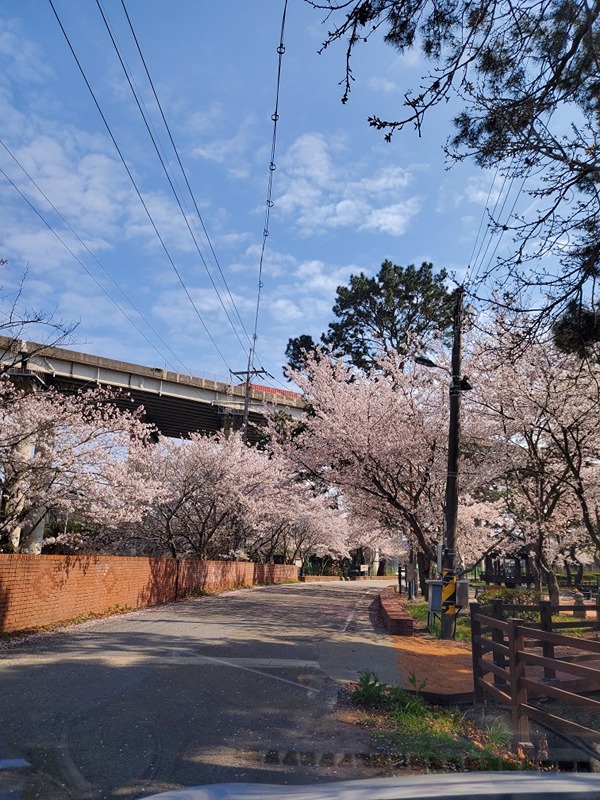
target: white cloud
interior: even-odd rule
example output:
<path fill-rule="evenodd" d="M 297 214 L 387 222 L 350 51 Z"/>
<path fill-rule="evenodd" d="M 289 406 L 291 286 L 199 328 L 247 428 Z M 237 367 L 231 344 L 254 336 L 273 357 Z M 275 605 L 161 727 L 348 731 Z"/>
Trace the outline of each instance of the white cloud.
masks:
<path fill-rule="evenodd" d="M 237 327 L 239 323 L 229 297 L 225 292 L 220 293 L 223 303 L 211 288 L 192 286 L 188 283 L 187 289 L 194 305 L 180 285 L 174 288 L 165 290 L 157 297 L 152 309 L 153 313 L 160 319 L 168 325 L 170 329 L 187 330 L 190 326 L 203 328 L 199 315 L 209 329 L 220 336 L 225 335 L 234 335 L 227 321 L 226 309 L 230 318 Z M 248 314 L 254 310 L 256 300 L 255 296 L 233 293 L 232 296 L 236 306 L 242 314 Z"/>
<path fill-rule="evenodd" d="M 297 261 L 293 255 L 276 250 L 267 246 L 263 256 L 263 275 L 272 278 L 279 278 L 293 273 L 296 268 Z M 248 246 L 239 260 L 228 265 L 229 271 L 233 273 L 245 273 L 253 279 L 257 277 L 262 251 L 262 244 L 254 243 Z"/>
<path fill-rule="evenodd" d="M 389 94 L 398 91 L 398 87 L 396 83 L 388 79 L 380 77 L 372 77 L 367 82 L 367 86 L 374 91 Z"/>
<path fill-rule="evenodd" d="M 222 164 L 228 161 L 232 161 L 230 172 L 233 176 L 236 172 L 244 174 L 243 160 L 251 149 L 253 138 L 252 133 L 256 123 L 252 116 L 247 116 L 240 124 L 236 132 L 230 136 L 222 136 L 211 140 L 192 149 L 191 156 Z"/>
<path fill-rule="evenodd" d="M 348 281 L 350 275 L 361 270 L 354 265 L 347 265 L 333 269 L 329 268 L 320 260 L 303 261 L 298 267 L 295 274 L 298 284 L 298 290 L 307 294 L 319 293 L 330 296 L 332 302 L 338 286 Z"/>
<path fill-rule="evenodd" d="M 415 144 L 396 136 L 391 147 L 365 125 L 367 113 L 396 114 L 406 82 L 418 78 L 414 53 L 403 58 L 387 46 L 373 45 L 347 109 L 339 105 L 339 58 L 333 53 L 315 56 L 323 34 L 319 16 L 301 2 L 289 46 L 298 56 L 285 64 L 271 226 L 263 263 L 263 290 L 259 326 L 259 351 L 281 359 L 288 337 L 309 332 L 316 338 L 328 325 L 337 287 L 366 267 L 375 270 L 387 254 L 406 264 L 424 245 L 435 262 L 442 247 L 448 263 L 461 263 L 456 232 L 465 213 L 479 220 L 481 186 L 449 178 L 445 190 L 460 207 L 437 218 L 436 236 L 430 236 L 431 221 L 421 209 L 439 197 L 438 185 L 446 182 L 442 168 L 434 175 L 432 143 L 425 137 Z M 102 125 L 67 50 L 57 46 L 56 26 L 44 25 L 26 10 L 36 3 L 20 1 L 0 10 L 0 113 L 4 139 L 68 221 L 126 291 L 142 314 L 193 370 L 223 371 L 223 364 L 173 270 Z M 270 152 L 274 68 L 271 34 L 262 26 L 253 37 L 243 37 L 244 24 L 232 33 L 224 3 L 189 4 L 180 16 L 156 10 L 145 28 L 154 80 L 223 271 L 248 330 L 253 328 Z M 14 294 L 25 265 L 30 264 L 23 299 L 30 308 L 46 308 L 64 320 L 81 318 L 82 349 L 144 363 L 161 362 L 10 185 L 0 179 L 0 228 L 3 232 L 3 256 L 11 259 L 0 285 Z M 234 369 L 244 368 L 246 360 L 199 258 L 127 90 L 113 52 L 102 47 L 84 11 L 69 16 L 69 32 L 159 230 L 209 330 Z M 120 303 L 121 299 L 91 257 L 0 147 L 0 166 Z M 219 69 L 198 73 L 198 54 L 219 53 Z M 255 21 L 254 3 L 230 0 L 241 20 Z M 201 231 L 198 240 L 218 286 L 222 284 Z M 159 123 L 147 84 L 139 84 L 154 122 Z M 170 165 L 174 160 L 160 126 L 156 125 Z M 380 109 L 371 108 L 375 91 Z M 266 10 L 270 0 L 255 1 Z M 430 170 L 415 166 L 426 161 Z"/>
<path fill-rule="evenodd" d="M 52 75 L 52 71 L 44 61 L 37 48 L 34 44 L 23 37 L 17 23 L 10 19 L 0 18 L 0 56 L 10 60 L 11 68 L 11 78 L 27 81 L 36 84 L 41 84 Z"/>
<path fill-rule="evenodd" d="M 328 142 L 322 134 L 314 133 L 307 133 L 299 137 L 290 147 L 281 160 L 281 164 L 284 170 L 295 179 L 319 186 L 327 186 L 335 178 L 336 174 L 330 153 L 332 149 L 332 144 Z"/>
<path fill-rule="evenodd" d="M 213 101 L 212 103 L 198 111 L 186 116 L 186 126 L 191 134 L 198 135 L 213 131 L 216 127 L 224 124 L 226 111 L 222 102 Z"/>
<path fill-rule="evenodd" d="M 374 209 L 370 210 L 366 220 L 360 227 L 362 229 L 371 230 L 389 234 L 395 236 L 401 236 L 406 232 L 412 219 L 418 214 L 421 208 L 421 201 L 415 197 L 401 203 L 397 203 L 383 208 Z"/>
<path fill-rule="evenodd" d="M 296 213 L 297 209 L 308 209 L 319 206 L 322 195 L 322 193 L 317 184 L 313 184 L 308 180 L 304 178 L 293 178 L 289 180 L 284 179 L 283 182 L 287 187 L 283 194 L 277 196 L 275 202 L 276 209 L 281 211 L 285 214 L 291 215 Z"/>
<path fill-rule="evenodd" d="M 276 321 L 285 323 L 292 322 L 304 318 L 304 314 L 300 306 L 293 300 L 286 298 L 280 298 L 268 304 L 268 310 L 270 314 Z"/>
<path fill-rule="evenodd" d="M 29 265 L 29 269 L 32 275 L 46 275 L 54 273 L 57 269 L 61 269 L 67 260 L 72 261 L 72 257 L 52 232 L 47 228 L 34 228 L 22 223 L 10 230 L 3 240 L 3 253 L 11 262 L 18 259 L 21 263 Z M 83 252 L 83 246 L 73 238 L 71 234 L 64 231 L 63 239 L 74 253 L 80 256 Z"/>
<path fill-rule="evenodd" d="M 331 310 L 338 286 L 347 284 L 351 274 L 360 273 L 360 268 L 353 264 L 334 266 L 317 259 L 299 261 L 288 271 L 288 281 L 280 281 L 265 295 L 264 306 L 275 329 L 281 331 L 282 340 L 279 345 L 279 354 L 283 353 L 285 343 L 289 337 L 303 333 L 311 333 L 316 339 L 325 330 L 332 317 Z"/>
<path fill-rule="evenodd" d="M 232 247 L 237 245 L 241 245 L 247 242 L 253 237 L 249 232 L 233 232 L 231 233 L 218 235 L 215 239 L 218 244 L 224 247 Z"/>
<path fill-rule="evenodd" d="M 480 207 L 492 207 L 501 199 L 503 180 L 500 175 L 494 174 L 490 171 L 473 173 L 469 165 L 455 165 L 442 182 L 437 193 L 436 211 L 440 213 L 452 213 L 467 203 L 471 203 Z"/>
<path fill-rule="evenodd" d="M 413 179 L 412 174 L 402 167 L 396 166 L 391 166 L 381 170 L 372 177 L 364 178 L 361 183 L 365 190 L 374 195 L 392 195 L 397 196 L 397 192 L 408 187 L 412 183 Z"/>
<path fill-rule="evenodd" d="M 500 176 L 491 177 L 490 173 L 471 177 L 466 181 L 464 188 L 464 194 L 467 200 L 472 203 L 485 206 L 491 206 L 497 203 L 501 196 L 501 186 L 502 180 Z"/>
<path fill-rule="evenodd" d="M 381 168 L 369 175 L 361 175 L 361 165 L 347 162 L 344 145 L 337 141 L 329 143 L 323 135 L 313 133 L 300 136 L 289 149 L 282 160 L 283 172 L 283 191 L 276 199 L 275 210 L 286 216 L 293 217 L 295 226 L 304 235 L 320 234 L 330 229 L 353 228 L 399 236 L 405 233 L 412 218 L 419 213 L 421 206 L 420 198 L 407 194 L 414 177 L 408 170 L 396 165 Z"/>

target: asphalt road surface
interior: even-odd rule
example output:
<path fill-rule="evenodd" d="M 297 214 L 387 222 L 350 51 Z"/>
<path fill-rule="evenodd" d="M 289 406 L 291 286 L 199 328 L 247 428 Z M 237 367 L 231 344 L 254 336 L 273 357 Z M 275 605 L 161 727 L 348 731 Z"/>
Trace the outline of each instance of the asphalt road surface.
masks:
<path fill-rule="evenodd" d="M 238 591 L 156 607 L 2 645 L 0 653 L 0 800 L 85 800 L 130 800 L 177 787 L 222 782 L 306 783 L 367 777 L 377 774 L 369 760 L 368 732 L 343 720 L 339 705 L 339 688 L 368 668 L 388 683 L 401 681 L 390 637 L 377 624 L 373 602 L 382 583 L 338 582 L 326 584 L 286 585 Z"/>

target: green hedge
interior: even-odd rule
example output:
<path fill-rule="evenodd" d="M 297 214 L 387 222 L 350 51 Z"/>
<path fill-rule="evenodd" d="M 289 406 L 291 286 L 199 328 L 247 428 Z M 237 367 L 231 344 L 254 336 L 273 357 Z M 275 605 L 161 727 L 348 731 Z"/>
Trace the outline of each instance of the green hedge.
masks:
<path fill-rule="evenodd" d="M 500 599 L 504 604 L 511 605 L 535 606 L 539 604 L 542 598 L 541 592 L 534 589 L 512 589 L 504 587 L 491 588 L 479 593 L 477 600 L 481 606 L 490 606 L 493 600 Z M 531 621 L 537 621 L 540 615 L 535 611 L 529 612 L 518 612 L 517 617 Z M 507 611 L 502 614 L 504 619 L 515 616 L 515 612 L 511 611 Z"/>

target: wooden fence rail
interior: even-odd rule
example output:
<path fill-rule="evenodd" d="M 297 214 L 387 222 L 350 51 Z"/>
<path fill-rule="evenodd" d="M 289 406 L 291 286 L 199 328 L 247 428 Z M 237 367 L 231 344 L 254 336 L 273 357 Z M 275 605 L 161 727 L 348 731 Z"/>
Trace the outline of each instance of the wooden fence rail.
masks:
<path fill-rule="evenodd" d="M 600 744 L 600 731 L 569 718 L 565 706 L 586 709 L 586 715 L 600 714 L 600 702 L 588 694 L 600 691 L 600 641 L 565 635 L 559 631 L 573 627 L 599 629 L 600 625 L 600 605 L 586 607 L 592 614 L 592 619 L 583 618 L 567 622 L 556 618 L 559 612 L 581 613 L 581 604 L 556 607 L 545 601 L 536 606 L 520 606 L 503 604 L 501 600 L 494 600 L 492 605 L 483 607 L 478 602 L 470 603 L 475 706 L 483 706 L 488 698 L 511 709 L 514 750 L 528 750 L 530 746 L 529 721 L 533 720 L 552 730 L 577 736 L 589 743 Z M 554 713 L 534 704 L 543 698 Z M 519 614 L 529 619 L 520 619 Z"/>

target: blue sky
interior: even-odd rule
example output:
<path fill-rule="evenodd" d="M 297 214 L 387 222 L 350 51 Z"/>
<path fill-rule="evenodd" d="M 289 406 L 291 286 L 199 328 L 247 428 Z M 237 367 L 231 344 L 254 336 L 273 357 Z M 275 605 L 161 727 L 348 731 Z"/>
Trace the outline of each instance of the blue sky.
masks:
<path fill-rule="evenodd" d="M 145 107 L 197 243 L 188 230 L 109 37 L 96 0 L 52 0 L 59 17 L 136 186 L 131 181 L 47 0 L 6 0 L 0 6 L 0 172 L 1 257 L 9 260 L 0 273 L 4 308 L 12 299 L 24 270 L 28 270 L 20 306 L 46 310 L 58 318 L 78 323 L 71 347 L 99 355 L 226 380 L 229 370 L 245 370 L 254 323 L 267 193 L 283 0 L 124 0 L 201 217 L 195 211 L 119 0 L 104 0 L 100 3 Z M 268 370 L 279 382 L 287 339 L 307 332 L 317 338 L 328 325 L 337 286 L 359 271 L 375 274 L 386 257 L 401 265 L 429 261 L 461 278 L 471 257 L 488 199 L 498 197 L 493 175 L 466 163 L 448 170 L 441 147 L 450 131 L 451 105 L 439 109 L 428 119 L 422 138 L 408 131 L 387 144 L 365 121 L 370 114 L 395 118 L 405 92 L 428 68 L 415 57 L 403 57 L 375 38 L 358 53 L 350 103 L 341 105 L 344 46 L 317 52 L 328 31 L 322 15 L 302 0 L 289 0 L 285 29 L 269 233 L 264 254 L 255 366 Z"/>

